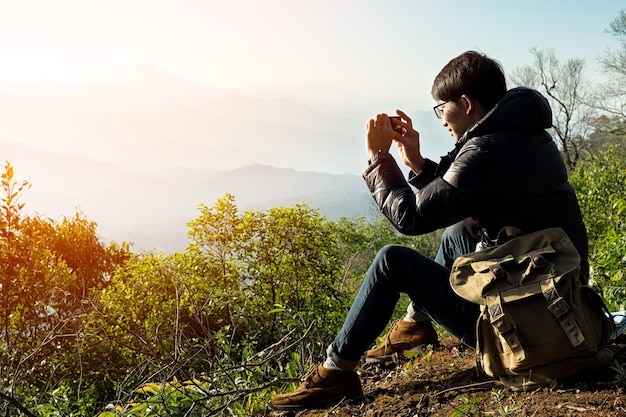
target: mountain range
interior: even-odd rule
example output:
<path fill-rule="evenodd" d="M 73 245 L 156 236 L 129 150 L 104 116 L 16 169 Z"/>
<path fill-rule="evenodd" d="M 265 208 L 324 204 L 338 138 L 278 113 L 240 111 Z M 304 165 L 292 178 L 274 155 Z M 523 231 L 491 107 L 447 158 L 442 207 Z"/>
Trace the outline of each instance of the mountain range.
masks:
<path fill-rule="evenodd" d="M 311 171 L 298 171 L 291 168 L 280 168 L 256 164 L 232 169 L 204 170 L 189 168 L 163 168 L 139 173 L 123 169 L 117 166 L 76 155 L 61 155 L 29 148 L 14 142 L 0 141 L 0 148 L 14 168 L 16 181 L 28 180 L 32 186 L 19 201 L 25 203 L 24 213 L 42 215 L 56 220 L 72 216 L 76 210 L 98 224 L 98 233 L 104 241 L 131 242 L 135 251 L 153 250 L 167 253 L 184 250 L 187 244 L 187 223 L 200 215 L 198 205 L 213 206 L 217 199 L 228 193 L 234 195 L 238 207 L 242 212 L 249 209 L 260 210 L 302 203 L 319 210 L 322 215 L 334 219 L 344 216 L 351 217 L 362 215 L 371 217 L 377 210 L 361 176 L 350 174 L 334 174 Z"/>
<path fill-rule="evenodd" d="M 352 92 L 321 87 L 283 86 L 270 89 L 229 90 L 193 84 L 173 76 L 141 67 L 133 77 L 123 82 L 107 85 L 45 86 L 30 87 L 0 86 L 0 157 L 14 165 L 16 180 L 28 180 L 33 186 L 23 197 L 26 212 L 56 218 L 72 215 L 77 209 L 98 225 L 98 232 L 105 241 L 132 241 L 134 250 L 181 251 L 187 246 L 187 222 L 198 216 L 198 204 L 211 205 L 227 192 L 234 195 L 239 208 L 260 210 L 304 202 L 329 218 L 362 215 L 370 216 L 377 211 L 361 175 L 366 163 L 364 149 L 365 123 L 374 113 L 396 109 L 388 102 L 365 98 Z M 445 135 L 431 111 L 412 111 L 413 123 L 421 133 L 423 154 L 436 159 L 451 147 L 451 141 L 437 139 Z"/>

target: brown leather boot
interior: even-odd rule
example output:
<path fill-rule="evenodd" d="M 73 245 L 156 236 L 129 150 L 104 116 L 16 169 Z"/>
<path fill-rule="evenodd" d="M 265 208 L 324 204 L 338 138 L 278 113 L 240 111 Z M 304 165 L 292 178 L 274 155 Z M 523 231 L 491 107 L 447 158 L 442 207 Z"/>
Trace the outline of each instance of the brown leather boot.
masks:
<path fill-rule="evenodd" d="M 382 361 L 391 357 L 395 353 L 409 350 L 420 351 L 423 346 L 429 344 L 436 346 L 439 345 L 437 334 L 430 321 L 412 322 L 401 320 L 397 320 L 393 325 L 387 336 L 386 341 L 381 345 L 374 348 L 366 352 L 366 362 L 369 363 Z"/>
<path fill-rule="evenodd" d="M 356 372 L 352 371 L 331 370 L 324 368 L 321 364 L 311 369 L 303 378 L 301 384 L 293 393 L 275 395 L 270 400 L 269 408 L 276 410 L 292 410 L 320 408 L 336 403 L 344 399 L 352 399 L 361 398 L 363 394 L 360 380 Z"/>

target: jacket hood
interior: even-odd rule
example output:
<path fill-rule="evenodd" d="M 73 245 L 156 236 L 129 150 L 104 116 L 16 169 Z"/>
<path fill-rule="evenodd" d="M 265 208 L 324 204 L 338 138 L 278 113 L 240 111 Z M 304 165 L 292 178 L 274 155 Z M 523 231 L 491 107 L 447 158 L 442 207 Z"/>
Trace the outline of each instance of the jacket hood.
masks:
<path fill-rule="evenodd" d="M 510 90 L 504 96 L 484 117 L 468 130 L 460 142 L 465 142 L 468 138 L 495 133 L 508 133 L 540 131 L 552 127 L 552 112 L 549 104 L 545 97 L 536 90 L 524 87 L 518 87 Z"/>

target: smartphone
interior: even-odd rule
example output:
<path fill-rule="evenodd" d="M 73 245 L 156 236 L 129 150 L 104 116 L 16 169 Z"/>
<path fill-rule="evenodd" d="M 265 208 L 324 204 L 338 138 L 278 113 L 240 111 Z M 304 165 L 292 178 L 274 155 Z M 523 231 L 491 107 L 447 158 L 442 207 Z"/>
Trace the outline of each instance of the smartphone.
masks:
<path fill-rule="evenodd" d="M 400 134 L 404 133 L 403 132 L 403 129 L 401 125 L 400 126 L 401 117 L 399 116 L 387 116 L 389 117 L 392 129 Z"/>

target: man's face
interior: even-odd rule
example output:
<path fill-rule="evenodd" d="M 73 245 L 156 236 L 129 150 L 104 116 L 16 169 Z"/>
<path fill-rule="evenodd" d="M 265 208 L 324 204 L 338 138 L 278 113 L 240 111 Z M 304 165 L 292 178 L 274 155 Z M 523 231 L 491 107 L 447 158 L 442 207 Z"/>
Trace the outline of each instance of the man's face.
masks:
<path fill-rule="evenodd" d="M 475 111 L 475 107 L 472 111 L 472 103 L 464 96 L 455 101 L 450 101 L 442 105 L 443 112 L 442 117 L 442 125 L 448 129 L 448 130 L 456 143 L 465 132 L 468 129 L 479 120 L 483 113 Z"/>

